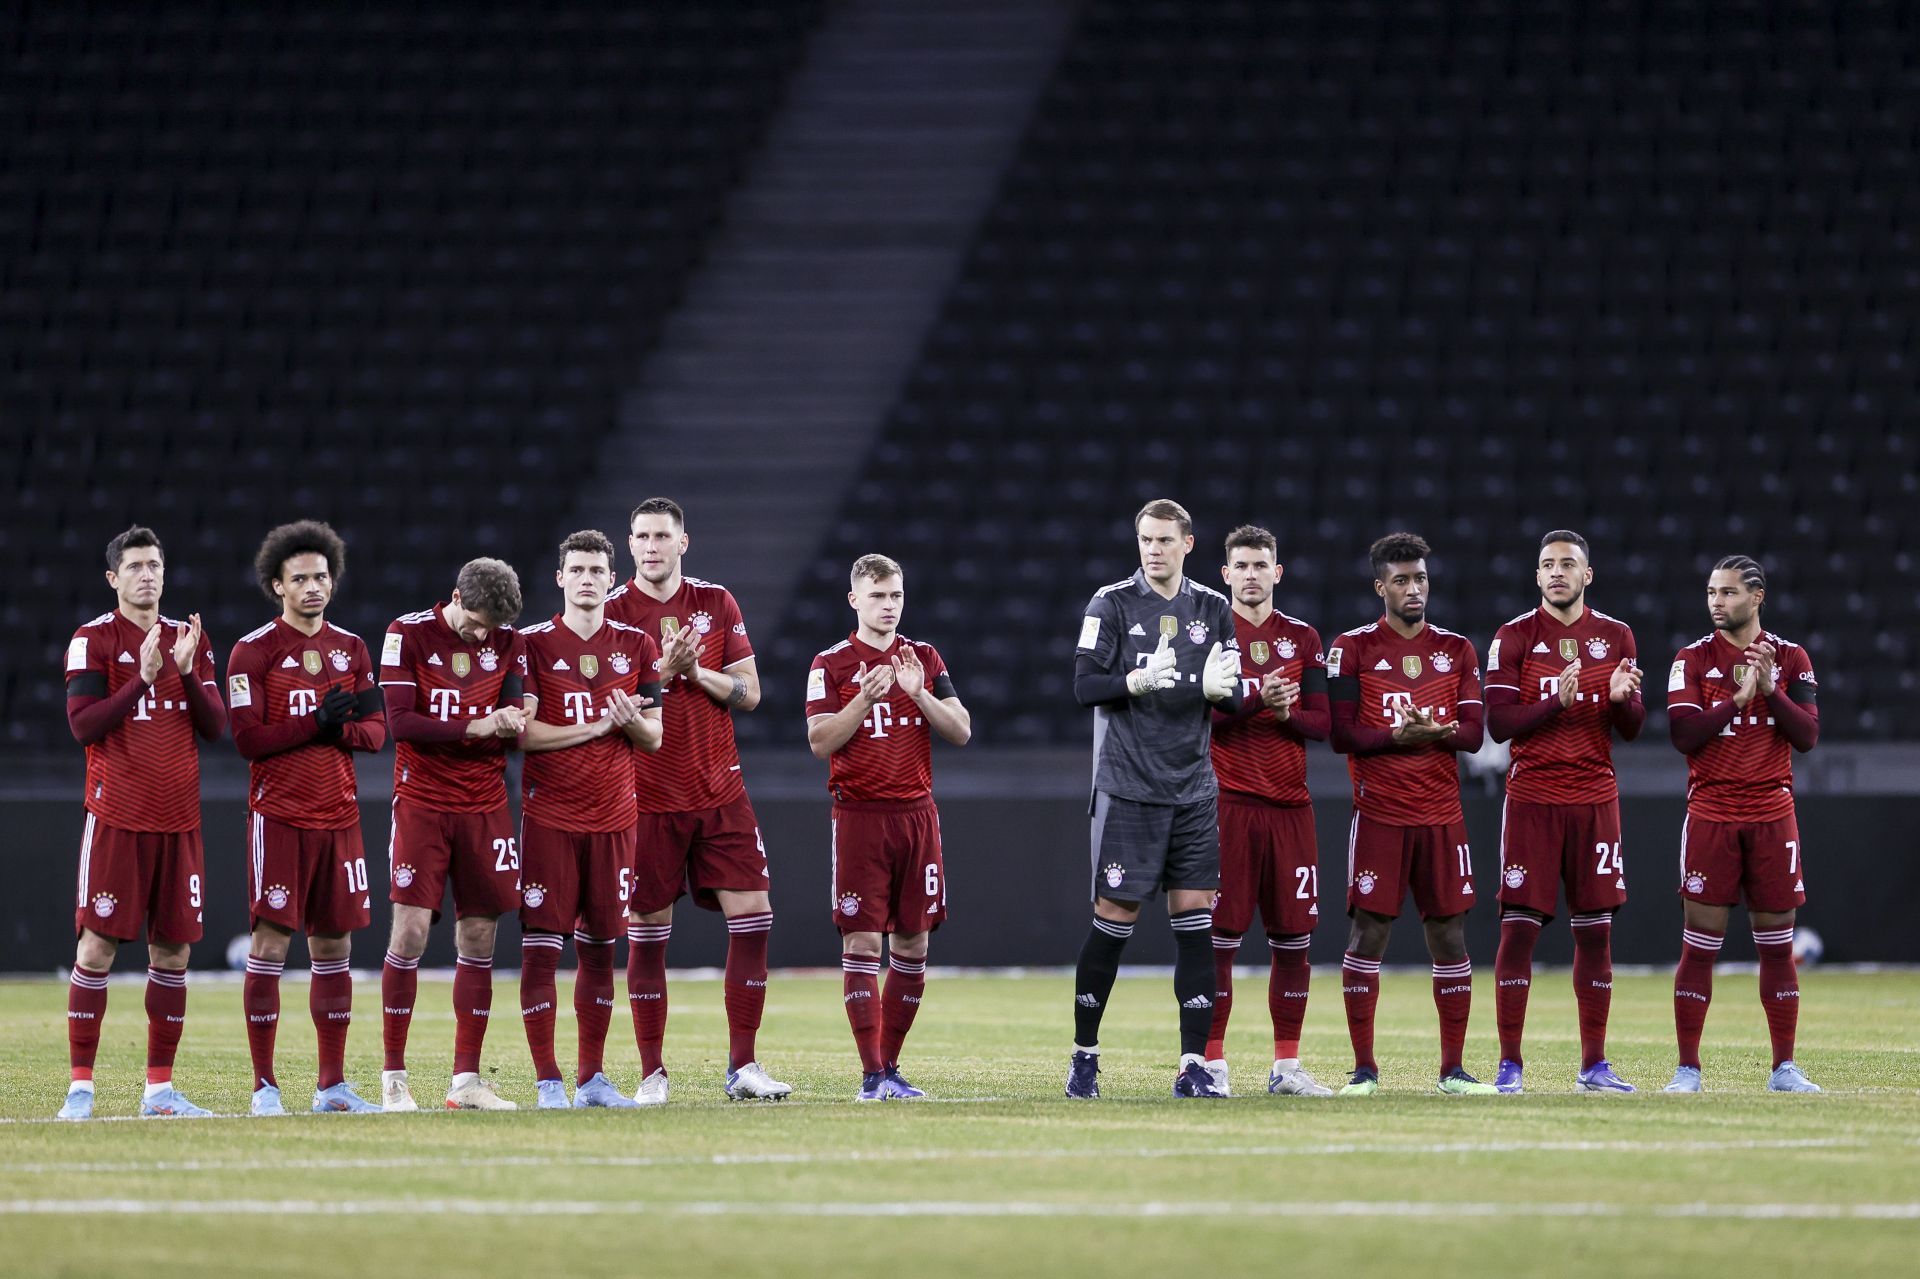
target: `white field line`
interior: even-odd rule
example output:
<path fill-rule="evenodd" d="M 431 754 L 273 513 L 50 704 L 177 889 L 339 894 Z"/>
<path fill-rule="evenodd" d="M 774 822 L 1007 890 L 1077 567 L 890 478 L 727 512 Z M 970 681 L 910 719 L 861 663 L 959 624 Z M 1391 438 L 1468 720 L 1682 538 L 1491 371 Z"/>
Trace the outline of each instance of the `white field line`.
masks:
<path fill-rule="evenodd" d="M 1536 1217 L 1540 1218 L 1920 1221 L 1920 1202 L 1829 1204 L 1787 1203 L 1696 1203 L 1636 1206 L 1600 1202 L 1368 1201 L 1160 1201 L 1083 1204 L 1019 1201 L 940 1200 L 879 1202 L 675 1201 L 579 1201 L 461 1198 L 351 1200 L 269 1199 L 225 1200 L 104 1198 L 0 1200 L 0 1215 L 317 1216 L 480 1216 L 498 1218 L 656 1215 L 851 1218 L 1181 1218 L 1318 1217 L 1450 1219 Z"/>

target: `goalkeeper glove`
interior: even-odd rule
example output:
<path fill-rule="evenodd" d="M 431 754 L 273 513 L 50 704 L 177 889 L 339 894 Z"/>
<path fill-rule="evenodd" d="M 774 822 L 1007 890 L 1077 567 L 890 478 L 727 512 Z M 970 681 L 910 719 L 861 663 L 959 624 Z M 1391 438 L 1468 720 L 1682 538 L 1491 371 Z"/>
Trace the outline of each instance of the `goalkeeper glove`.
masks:
<path fill-rule="evenodd" d="M 1162 635 L 1158 647 L 1148 656 L 1144 665 L 1128 674 L 1126 682 L 1129 693 L 1137 697 L 1151 691 L 1175 687 L 1178 683 L 1177 660 L 1167 636 Z"/>
<path fill-rule="evenodd" d="M 1240 675 L 1238 652 L 1224 650 L 1221 643 L 1216 642 L 1208 654 L 1202 676 L 1202 691 L 1208 701 L 1221 701 L 1234 691 Z"/>

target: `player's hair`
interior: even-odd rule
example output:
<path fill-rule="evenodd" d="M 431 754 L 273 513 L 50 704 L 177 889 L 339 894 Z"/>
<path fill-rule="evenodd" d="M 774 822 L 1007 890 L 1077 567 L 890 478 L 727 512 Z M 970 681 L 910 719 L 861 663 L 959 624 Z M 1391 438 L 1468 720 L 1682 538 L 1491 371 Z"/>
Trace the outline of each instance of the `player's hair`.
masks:
<path fill-rule="evenodd" d="M 1189 512 L 1176 501 L 1163 498 L 1148 501 L 1135 516 L 1134 526 L 1137 533 L 1142 520 L 1149 518 L 1172 521 L 1177 523 L 1183 536 L 1192 536 L 1193 524 Z"/>
<path fill-rule="evenodd" d="M 1722 558 L 1714 564 L 1713 571 L 1731 570 L 1740 574 L 1740 578 L 1744 586 L 1751 591 L 1759 591 L 1764 592 L 1767 588 L 1767 581 L 1764 569 L 1755 559 L 1744 555 L 1730 555 Z"/>
<path fill-rule="evenodd" d="M 328 571 L 337 584 L 344 574 L 346 551 L 344 541 L 327 523 L 311 520 L 302 520 L 276 526 L 268 532 L 256 554 L 254 566 L 258 582 L 268 599 L 279 602 L 272 585 L 280 578 L 286 560 L 304 554 L 318 554 L 326 560 Z"/>
<path fill-rule="evenodd" d="M 1277 540 L 1272 532 L 1258 525 L 1246 524 L 1235 528 L 1225 537 L 1224 550 L 1230 559 L 1232 550 L 1237 548 L 1264 549 L 1277 561 Z"/>
<path fill-rule="evenodd" d="M 110 540 L 105 549 L 106 564 L 110 571 L 118 572 L 125 550 L 151 547 L 159 552 L 163 563 L 165 556 L 164 549 L 156 533 L 150 528 L 135 524 Z"/>
<path fill-rule="evenodd" d="M 1408 563 L 1423 559 L 1431 553 L 1431 547 L 1424 539 L 1410 532 L 1401 531 L 1389 534 L 1375 541 L 1370 547 L 1369 554 L 1371 564 L 1376 580 L 1385 581 L 1385 569 L 1387 565 L 1397 563 Z"/>
<path fill-rule="evenodd" d="M 1578 547 L 1584 557 L 1590 558 L 1589 546 L 1585 538 L 1576 532 L 1568 529 L 1558 529 L 1546 533 L 1542 538 L 1539 548 L 1543 550 L 1552 543 L 1567 543 Z"/>
<path fill-rule="evenodd" d="M 484 616 L 495 625 L 509 625 L 519 617 L 523 604 L 520 583 L 515 570 L 503 561 L 486 556 L 468 561 L 461 569 L 455 581 L 462 609 Z"/>
<path fill-rule="evenodd" d="M 869 553 L 858 558 L 852 566 L 850 574 L 850 587 L 855 586 L 863 578 L 879 581 L 891 577 L 904 577 L 904 572 L 900 564 L 890 557 L 876 553 Z"/>
<path fill-rule="evenodd" d="M 684 530 L 685 524 L 683 509 L 671 499 L 664 497 L 651 497 L 639 503 L 630 513 L 628 526 L 630 531 L 634 519 L 643 514 L 663 514 L 669 516 L 677 527 Z"/>
<path fill-rule="evenodd" d="M 559 567 L 564 568 L 567 556 L 571 553 L 605 554 L 610 569 L 615 565 L 615 548 L 610 539 L 599 530 L 581 530 L 570 534 L 559 544 Z"/>

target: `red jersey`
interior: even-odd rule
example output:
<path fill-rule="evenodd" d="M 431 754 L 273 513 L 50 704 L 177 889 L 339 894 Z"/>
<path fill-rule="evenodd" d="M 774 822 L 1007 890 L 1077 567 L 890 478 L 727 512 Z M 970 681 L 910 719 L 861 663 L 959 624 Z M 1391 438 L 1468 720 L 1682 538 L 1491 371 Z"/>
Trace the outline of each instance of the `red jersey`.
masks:
<path fill-rule="evenodd" d="M 1398 726 L 1405 708 L 1420 707 L 1441 722 L 1457 719 L 1462 707 L 1482 705 L 1481 677 L 1474 648 L 1467 638 L 1427 623 L 1413 638 L 1402 638 L 1384 619 L 1341 635 L 1327 652 L 1326 668 L 1329 679 L 1353 678 L 1359 686 L 1358 725 L 1388 731 Z M 1383 825 L 1406 826 L 1440 825 L 1463 821 L 1456 752 L 1435 741 L 1418 747 L 1348 757 L 1355 807 L 1361 814 Z"/>
<path fill-rule="evenodd" d="M 1545 804 L 1599 804 L 1618 799 L 1618 788 L 1611 760 L 1612 724 L 1609 696 L 1610 678 L 1620 659 L 1637 660 L 1634 637 L 1628 625 L 1588 606 L 1572 625 L 1564 625 L 1541 605 L 1500 627 L 1489 649 L 1485 689 L 1511 689 L 1523 704 L 1559 698 L 1559 673 L 1576 657 L 1583 663 L 1575 702 L 1532 731 L 1511 739 L 1508 795 L 1523 802 Z"/>
<path fill-rule="evenodd" d="M 660 700 L 663 713 L 663 741 L 658 753 L 633 752 L 634 777 L 638 810 L 649 813 L 687 812 L 727 806 L 746 797 L 730 709 L 713 700 L 693 677 L 681 674 L 662 684 Z M 684 625 L 701 637 L 698 664 L 705 668 L 723 671 L 755 655 L 735 599 L 723 586 L 684 576 L 680 588 L 667 601 L 656 601 L 633 580 L 613 590 L 606 603 L 606 617 L 640 629 L 661 643 Z"/>
<path fill-rule="evenodd" d="M 830 756 L 829 790 L 836 800 L 849 801 L 922 799 L 931 796 L 931 730 L 918 706 L 896 683 L 888 700 L 875 704 L 851 738 Z M 912 646 L 924 668 L 927 689 L 942 700 L 956 695 L 944 662 L 934 647 L 898 635 L 888 649 L 875 649 L 859 639 L 856 634 L 816 656 L 808 673 L 806 717 L 835 714 L 859 693 L 854 674 L 863 663 L 870 669 L 889 661 L 901 643 Z"/>
<path fill-rule="evenodd" d="M 524 695 L 538 700 L 532 716 L 542 723 L 557 726 L 587 723 L 605 716 L 614 689 L 659 704 L 657 665 L 661 651 L 648 634 L 626 624 L 606 618 L 592 636 L 583 639 L 560 616 L 522 629 L 526 670 Z M 523 815 L 549 828 L 576 832 L 602 832 L 628 829 L 636 820 L 633 755 L 637 753 L 626 734 L 615 728 L 604 736 L 559 750 L 526 752 L 523 771 Z"/>
<path fill-rule="evenodd" d="M 510 627 L 495 627 L 480 644 L 468 644 L 445 622 L 442 603 L 431 609 L 399 617 L 388 627 L 383 644 L 380 677 L 381 688 L 414 688 L 413 712 L 447 723 L 485 717 L 501 705 L 519 706 L 525 673 L 522 638 Z M 428 743 L 396 741 L 394 796 L 432 811 L 489 813 L 508 803 L 504 779 L 507 746 L 502 738 L 490 737 Z"/>
<path fill-rule="evenodd" d="M 1306 782 L 1306 751 L 1303 739 L 1283 731 L 1272 710 L 1263 706 L 1255 714 L 1214 721 L 1211 748 L 1212 760 L 1220 789 L 1253 795 L 1277 804 L 1302 805 L 1311 802 Z M 1325 671 L 1325 656 L 1315 628 L 1276 609 L 1257 627 L 1235 612 L 1234 623 L 1239 644 L 1243 698 L 1250 704 L 1259 704 L 1261 683 L 1268 674 L 1276 674 L 1305 685 L 1308 671 Z"/>
<path fill-rule="evenodd" d="M 139 832 L 185 832 L 201 826 L 198 752 L 185 685 L 170 652 L 179 622 L 160 615 L 162 667 L 152 687 L 136 701 L 131 714 L 86 749 L 86 809 L 110 827 Z M 67 651 L 65 670 L 71 696 L 77 677 L 89 693 L 110 698 L 139 676 L 139 652 L 147 634 L 116 609 L 83 625 L 74 633 Z M 217 702 L 218 688 L 210 642 L 194 660 L 193 679 Z"/>
<path fill-rule="evenodd" d="M 1688 755 L 1688 813 L 1706 821 L 1767 823 L 1793 815 L 1791 749 L 1764 698 L 1756 697 L 1707 745 Z M 1667 708 L 1694 707 L 1705 713 L 1732 699 L 1747 669 L 1744 654 L 1717 631 L 1679 651 L 1669 672 Z M 1806 649 L 1764 630 L 1760 636 L 1776 649 L 1776 683 L 1795 703 L 1813 703 L 1818 684 Z"/>
<path fill-rule="evenodd" d="M 375 715 L 343 725 L 339 738 L 318 741 L 317 708 L 329 692 L 341 688 L 377 703 L 379 696 L 368 650 L 359 636 L 327 623 L 311 638 L 279 618 L 237 641 L 229 661 L 228 699 L 235 741 L 264 737 L 267 752 L 250 760 L 249 807 L 297 828 L 335 830 L 356 824 L 359 819 L 352 750 L 376 751 L 384 741 L 384 705 Z"/>

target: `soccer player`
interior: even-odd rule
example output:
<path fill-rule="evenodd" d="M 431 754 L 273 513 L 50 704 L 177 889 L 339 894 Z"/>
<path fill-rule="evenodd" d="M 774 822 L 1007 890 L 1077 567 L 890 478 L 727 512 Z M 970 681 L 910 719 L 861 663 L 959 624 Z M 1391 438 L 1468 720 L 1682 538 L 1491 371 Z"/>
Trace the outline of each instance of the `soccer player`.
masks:
<path fill-rule="evenodd" d="M 1762 628 L 1760 614 L 1766 595 L 1766 575 L 1756 560 L 1735 554 L 1716 562 L 1708 580 L 1707 603 L 1714 631 L 1676 654 L 1667 682 L 1671 742 L 1688 756 L 1688 802 L 1680 853 L 1684 930 L 1674 994 L 1679 1064 L 1665 1092 L 1695 1093 L 1703 1090 L 1699 1043 L 1712 993 L 1713 966 L 1723 941 L 1731 905 L 1745 897 L 1759 960 L 1759 989 L 1772 1043 L 1771 1091 L 1820 1092 L 1793 1060 L 1799 993 L 1792 952 L 1796 908 L 1805 901 L 1801 846 L 1792 792 L 1791 751 L 1808 752 L 1818 743 L 1817 681 L 1806 649 Z"/>
<path fill-rule="evenodd" d="M 574 935 L 577 966 L 574 994 L 578 1052 L 574 1106 L 630 1109 L 637 1105 L 612 1084 L 603 1070 L 604 1045 L 613 1007 L 615 947 L 625 915 L 634 857 L 635 819 L 632 752 L 658 750 L 661 738 L 656 646 L 647 634 L 603 615 L 616 561 L 613 543 L 596 529 L 572 533 L 561 544 L 556 582 L 563 591 L 565 609 L 550 620 L 522 628 L 526 665 L 521 847 L 522 1015 L 535 1070 L 539 1109 L 564 1108 L 570 1104 L 555 1056 L 556 968 L 566 933 Z"/>
<path fill-rule="evenodd" d="M 1626 900 L 1617 785 L 1611 759 L 1612 733 L 1633 741 L 1645 721 L 1635 643 L 1630 627 L 1584 603 L 1593 574 L 1587 542 L 1576 531 L 1554 530 L 1541 540 L 1535 569 L 1541 604 L 1500 627 L 1489 648 L 1485 686 L 1487 725 L 1495 741 L 1512 742 L 1500 850 L 1501 931 L 1496 960 L 1496 1009 L 1501 1057 L 1495 1085 L 1502 1094 L 1523 1092 L 1522 1037 L 1532 976 L 1532 955 L 1543 926 L 1554 915 L 1561 882 L 1565 884 L 1575 951 L 1573 973 L 1581 1046 L 1577 1091 L 1634 1093 L 1606 1061 L 1605 1043 L 1612 988 L 1610 937 L 1613 914 Z"/>
<path fill-rule="evenodd" d="M 506 751 L 527 725 L 522 702 L 526 673 L 522 639 L 511 627 L 523 604 L 515 570 L 498 559 L 477 558 L 462 566 L 449 601 L 394 620 L 382 641 L 381 683 L 396 754 L 392 829 L 389 852 L 393 922 L 382 978 L 385 1060 L 381 1096 L 386 1111 L 417 1111 L 408 1080 L 405 1051 L 417 985 L 417 966 L 450 880 L 457 917 L 454 983 L 455 1053 L 446 1104 L 449 1109 L 516 1110 L 477 1073 L 492 1002 L 492 962 L 498 917 L 518 904 L 520 860 L 505 788 Z"/>
<path fill-rule="evenodd" d="M 1411 532 L 1384 536 L 1369 548 L 1375 590 L 1386 606 L 1380 620 L 1341 635 L 1327 652 L 1333 748 L 1350 756 L 1354 808 L 1348 842 L 1348 909 L 1353 923 L 1342 968 L 1344 999 L 1356 1066 L 1341 1096 L 1372 1096 L 1379 1088 L 1373 1043 L 1381 964 L 1394 920 L 1409 887 L 1423 919 L 1440 1028 L 1439 1092 L 1460 1095 L 1495 1094 L 1494 1086 L 1477 1080 L 1462 1069 L 1462 1050 L 1470 1014 L 1472 972 L 1463 925 L 1474 894 L 1470 851 L 1460 800 L 1456 754 L 1477 751 L 1484 737 L 1480 670 L 1470 640 L 1427 623 L 1429 545 Z"/>
<path fill-rule="evenodd" d="M 930 935 L 946 917 L 946 886 L 938 816 L 931 791 L 931 734 L 962 747 L 971 738 L 971 716 L 956 694 L 944 661 L 932 645 L 909 639 L 897 631 L 904 608 L 904 573 L 899 563 L 883 555 L 868 554 L 852 565 L 848 599 L 858 620 L 851 636 L 814 657 L 808 677 L 806 707 L 809 748 L 830 764 L 833 873 L 830 906 L 843 943 L 844 1001 L 863 1069 L 857 1101 L 910 1100 L 927 1095 L 900 1075 L 899 1055 L 923 996 Z M 883 934 L 888 937 L 888 974 L 883 992 L 877 979 Z"/>
<path fill-rule="evenodd" d="M 1242 703 L 1234 619 L 1227 597 L 1183 575 L 1184 560 L 1193 547 L 1192 518 L 1178 502 L 1159 498 L 1143 506 L 1133 522 L 1141 567 L 1131 577 L 1099 589 L 1090 600 L 1077 638 L 1074 689 L 1077 702 L 1095 711 L 1093 788 L 1090 799 L 1094 918 L 1076 966 L 1075 1039 L 1065 1093 L 1070 1098 L 1098 1098 L 1099 1029 L 1123 951 L 1144 902 L 1164 887 L 1176 946 L 1175 986 L 1181 1048 L 1174 1097 L 1220 1098 L 1204 1057 L 1213 1015 L 1211 950 L 1212 901 L 1221 873 L 1215 775 L 1210 761 L 1211 709 L 1238 711 Z"/>
<path fill-rule="evenodd" d="M 1208 1068 L 1222 1094 L 1230 1092 L 1224 1044 L 1233 998 L 1233 962 L 1257 904 L 1266 930 L 1271 965 L 1268 994 L 1274 1049 L 1267 1085 L 1270 1094 L 1331 1096 L 1299 1063 L 1299 1043 L 1310 982 L 1309 945 L 1318 914 L 1316 833 L 1306 778 L 1306 741 L 1327 739 L 1330 723 L 1324 653 L 1317 630 L 1275 608 L 1272 594 L 1283 573 L 1272 532 L 1245 524 L 1226 535 L 1223 577 L 1229 591 L 1239 652 L 1242 703 L 1238 713 L 1214 710 L 1211 754 L 1219 788 L 1221 890 L 1213 906 L 1212 934 L 1217 992 L 1206 1050 Z"/>
<path fill-rule="evenodd" d="M 660 670 L 664 741 L 657 753 L 635 752 L 633 759 L 638 808 L 636 870 L 629 915 L 628 991 L 644 1079 L 634 1097 L 643 1106 L 666 1104 L 669 1084 L 662 1057 L 667 1008 L 666 959 L 674 902 L 689 891 L 698 906 L 723 913 L 729 937 L 723 990 L 730 1041 L 725 1089 L 729 1098 L 780 1100 L 791 1087 L 772 1078 L 757 1060 L 756 1042 L 766 998 L 772 914 L 765 844 L 744 785 L 731 716 L 753 710 L 761 698 L 756 662 L 740 610 L 726 587 L 681 573 L 689 543 L 683 510 L 670 499 L 655 496 L 639 503 L 630 515 L 628 547 L 635 560 L 635 576 L 608 596 L 607 615 L 659 638 L 663 656 Z"/>
<path fill-rule="evenodd" d="M 272 528 L 256 554 L 255 573 L 264 593 L 281 607 L 279 618 L 241 638 L 229 657 L 228 694 L 235 746 L 250 763 L 248 846 L 251 941 L 242 996 L 254 1077 L 253 1116 L 285 1115 L 274 1065 L 282 973 L 293 931 L 306 931 L 311 968 L 310 1009 L 318 1044 L 318 1077 L 311 1109 L 316 1112 L 373 1112 L 381 1108 L 362 1098 L 344 1081 L 344 1053 L 351 1017 L 350 935 L 370 923 L 370 896 L 351 751 L 378 752 L 386 740 L 385 704 L 363 639 L 327 621 L 327 610 L 345 570 L 345 543 L 326 523 L 304 520 Z"/>
<path fill-rule="evenodd" d="M 77 629 L 66 653 L 67 713 L 72 736 L 86 748 L 85 826 L 80 849 L 75 916 L 77 946 L 69 993 L 68 1032 L 72 1080 L 59 1119 L 90 1119 L 94 1105 L 93 1069 L 107 1001 L 107 977 L 120 943 L 138 938 L 145 924 L 149 959 L 145 1004 L 148 1021 L 147 1080 L 139 1113 L 145 1116 L 203 1116 L 210 1113 L 192 1103 L 172 1085 L 173 1066 L 185 1019 L 187 967 L 191 944 L 202 937 L 203 870 L 197 737 L 214 741 L 225 730 L 226 712 L 218 693 L 212 653 L 196 613 L 183 623 L 159 614 L 165 568 L 163 547 L 153 530 L 135 524 L 106 544 L 106 583 L 117 595 L 117 607 Z"/>

